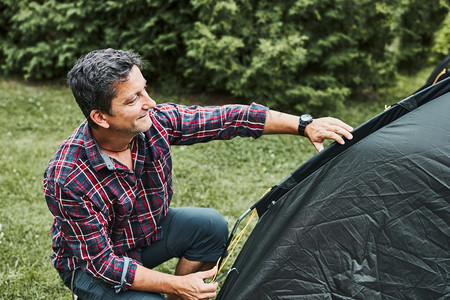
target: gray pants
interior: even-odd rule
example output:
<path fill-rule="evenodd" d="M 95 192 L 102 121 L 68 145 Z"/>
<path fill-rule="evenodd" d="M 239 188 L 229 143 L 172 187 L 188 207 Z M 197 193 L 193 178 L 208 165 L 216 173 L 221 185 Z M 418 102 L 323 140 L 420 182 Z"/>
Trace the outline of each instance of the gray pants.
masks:
<path fill-rule="evenodd" d="M 160 223 L 164 231 L 164 235 L 163 239 L 152 244 L 142 250 L 142 262 L 145 267 L 152 268 L 174 257 L 184 257 L 189 260 L 198 261 L 217 261 L 223 252 L 226 245 L 228 234 L 228 225 L 224 218 L 216 210 L 207 208 L 170 208 L 168 214 Z M 157 293 L 150 293 L 128 290 L 117 294 L 112 288 L 80 269 L 74 271 L 62 272 L 60 275 L 65 285 L 71 289 L 73 280 L 73 291 L 81 300 L 96 299 L 137 299 L 160 300 L 165 298 Z"/>

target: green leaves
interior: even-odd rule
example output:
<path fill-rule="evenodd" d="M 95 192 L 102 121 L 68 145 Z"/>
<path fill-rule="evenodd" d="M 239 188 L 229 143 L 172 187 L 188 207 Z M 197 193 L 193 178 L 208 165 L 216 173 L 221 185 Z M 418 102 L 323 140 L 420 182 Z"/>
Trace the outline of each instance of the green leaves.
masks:
<path fill-rule="evenodd" d="M 432 48 L 434 52 L 438 54 L 440 58 L 442 58 L 450 54 L 450 12 L 448 12 L 446 18 L 443 24 L 444 24 L 441 28 L 436 34 L 435 38 L 435 42 Z"/>
<path fill-rule="evenodd" d="M 78 57 L 94 49 L 110 47 L 136 51 L 149 63 L 143 73 L 155 86 L 178 90 L 182 87 L 197 91 L 225 92 L 239 98 L 251 99 L 262 95 L 276 108 L 299 113 L 305 111 L 323 114 L 340 106 L 352 95 L 374 90 L 390 83 L 397 69 L 413 71 L 423 65 L 432 48 L 439 56 L 448 54 L 448 30 L 443 29 L 436 35 L 438 39 L 434 44 L 434 35 L 448 13 L 446 1 L 395 0 L 391 1 L 367 0 L 228 0 L 213 1 L 207 0 L 176 1 L 172 0 L 155 0 L 64 1 L 0 0 L 0 60 L 3 73 L 17 75 L 29 79 L 46 79 L 64 77 Z"/>
<path fill-rule="evenodd" d="M 399 21 L 399 36 L 400 40 L 399 51 L 403 54 L 398 57 L 398 66 L 404 71 L 412 73 L 423 64 L 427 61 L 431 49 L 435 40 L 435 34 L 441 27 L 441 24 L 449 13 L 450 4 L 440 0 L 431 0 L 426 2 L 418 0 L 403 0 L 405 5 Z M 445 26 L 442 27 L 444 31 Z"/>

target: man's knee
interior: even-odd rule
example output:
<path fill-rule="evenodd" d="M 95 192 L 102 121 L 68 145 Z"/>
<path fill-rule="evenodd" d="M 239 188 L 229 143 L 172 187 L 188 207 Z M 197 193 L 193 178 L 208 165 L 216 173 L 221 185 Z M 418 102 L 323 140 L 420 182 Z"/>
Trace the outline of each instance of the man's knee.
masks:
<path fill-rule="evenodd" d="M 203 222 L 202 227 L 203 229 L 208 231 L 211 236 L 219 239 L 228 237 L 228 224 L 226 220 L 217 210 L 209 208 L 204 209 L 208 211 L 202 216 L 201 221 Z"/>
<path fill-rule="evenodd" d="M 191 245 L 184 254 L 187 259 L 197 261 L 214 261 L 218 259 L 225 249 L 228 236 L 228 224 L 224 217 L 215 209 L 207 208 L 199 208 L 195 210 L 192 221 L 196 223 L 195 233 L 192 232 L 191 241 L 189 242 Z"/>

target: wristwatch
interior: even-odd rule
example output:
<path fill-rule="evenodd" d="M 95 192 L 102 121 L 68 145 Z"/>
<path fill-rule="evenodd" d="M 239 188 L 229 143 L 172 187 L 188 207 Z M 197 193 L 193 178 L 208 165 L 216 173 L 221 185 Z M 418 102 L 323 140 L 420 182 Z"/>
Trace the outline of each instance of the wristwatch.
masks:
<path fill-rule="evenodd" d="M 311 123 L 313 121 L 313 117 L 309 114 L 304 114 L 300 116 L 299 120 L 298 131 L 299 135 L 304 136 L 305 136 L 305 132 L 304 132 L 307 125 Z"/>

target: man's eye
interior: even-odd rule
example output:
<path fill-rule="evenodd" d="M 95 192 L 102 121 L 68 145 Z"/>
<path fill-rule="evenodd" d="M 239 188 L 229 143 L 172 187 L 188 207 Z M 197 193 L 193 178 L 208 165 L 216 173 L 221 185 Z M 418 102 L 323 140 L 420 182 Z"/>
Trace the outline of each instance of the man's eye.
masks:
<path fill-rule="evenodd" d="M 132 104 L 136 103 L 139 98 L 139 97 L 137 94 L 136 97 L 134 97 L 130 102 L 129 100 L 128 104 Z"/>

